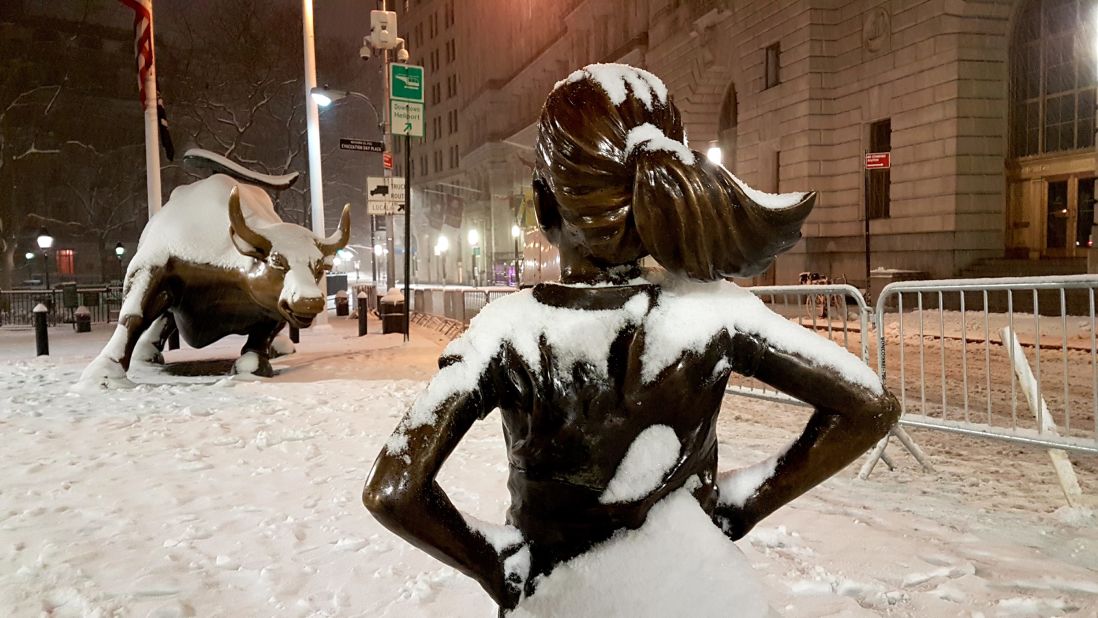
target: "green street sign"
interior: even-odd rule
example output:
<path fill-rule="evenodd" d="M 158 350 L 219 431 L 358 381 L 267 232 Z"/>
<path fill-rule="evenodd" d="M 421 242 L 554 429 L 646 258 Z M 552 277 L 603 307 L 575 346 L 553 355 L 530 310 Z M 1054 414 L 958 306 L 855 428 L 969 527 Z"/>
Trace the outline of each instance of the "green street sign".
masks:
<path fill-rule="evenodd" d="M 424 103 L 424 70 L 423 66 L 407 65 L 394 63 L 390 65 L 390 98 L 421 103 Z"/>
<path fill-rule="evenodd" d="M 411 137 L 424 137 L 425 124 L 424 119 L 424 104 L 391 99 L 390 108 L 391 134 L 396 135 L 403 135 Z"/>

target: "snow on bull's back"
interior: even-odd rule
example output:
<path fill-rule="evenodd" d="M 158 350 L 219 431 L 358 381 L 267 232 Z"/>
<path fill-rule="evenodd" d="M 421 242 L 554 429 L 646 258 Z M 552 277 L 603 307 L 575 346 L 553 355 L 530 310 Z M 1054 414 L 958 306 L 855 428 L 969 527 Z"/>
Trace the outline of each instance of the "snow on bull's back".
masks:
<path fill-rule="evenodd" d="M 242 210 L 249 225 L 258 230 L 281 223 L 266 192 L 258 187 L 237 181 L 226 175 L 217 174 L 173 190 L 169 200 L 159 212 L 151 218 L 142 233 L 138 248 L 128 268 L 129 273 L 139 268 L 163 265 L 170 257 L 231 268 L 246 267 L 253 259 L 239 253 L 231 243 L 228 211 L 229 195 L 234 186 L 239 187 Z"/>

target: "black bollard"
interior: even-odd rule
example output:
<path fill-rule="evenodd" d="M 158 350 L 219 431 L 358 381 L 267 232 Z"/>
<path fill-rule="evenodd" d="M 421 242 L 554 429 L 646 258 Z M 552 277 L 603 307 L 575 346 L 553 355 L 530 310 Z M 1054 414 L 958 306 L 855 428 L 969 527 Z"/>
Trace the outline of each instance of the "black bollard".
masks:
<path fill-rule="evenodd" d="M 40 303 L 33 309 L 37 356 L 49 355 L 48 334 L 47 329 L 48 313 L 48 309 L 44 304 Z"/>
<path fill-rule="evenodd" d="M 289 337 L 292 342 L 296 344 L 300 342 L 300 332 L 298 328 L 290 324 L 289 329 Z"/>
<path fill-rule="evenodd" d="M 368 300 L 368 296 L 365 291 L 361 291 L 357 296 L 358 330 L 358 335 L 363 336 L 367 334 Z"/>

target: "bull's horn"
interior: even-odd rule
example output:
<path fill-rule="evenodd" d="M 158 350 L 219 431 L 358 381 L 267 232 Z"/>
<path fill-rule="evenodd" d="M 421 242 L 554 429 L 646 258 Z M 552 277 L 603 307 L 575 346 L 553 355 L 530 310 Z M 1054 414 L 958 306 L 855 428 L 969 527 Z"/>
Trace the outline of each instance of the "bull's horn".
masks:
<path fill-rule="evenodd" d="M 229 201 L 229 217 L 232 232 L 240 238 L 257 249 L 264 253 L 269 252 L 271 248 L 271 244 L 269 240 L 249 227 L 242 212 L 238 186 L 234 186 L 230 192 Z"/>
<path fill-rule="evenodd" d="M 344 206 L 337 231 L 317 244 L 324 255 L 331 255 L 348 244 L 350 237 L 350 213 L 351 207 L 349 203 Z"/>

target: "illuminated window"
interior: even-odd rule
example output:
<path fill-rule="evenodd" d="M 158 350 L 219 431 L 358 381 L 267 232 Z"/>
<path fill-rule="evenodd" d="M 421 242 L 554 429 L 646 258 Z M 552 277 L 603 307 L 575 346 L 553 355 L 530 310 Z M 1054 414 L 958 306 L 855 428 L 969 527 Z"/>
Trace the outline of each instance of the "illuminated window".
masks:
<path fill-rule="evenodd" d="M 1096 75 L 1094 37 L 1092 22 L 1094 9 L 1090 0 L 1031 0 L 1020 13 L 1011 48 L 1011 155 L 1024 156 L 1089 148 L 1094 144 L 1095 87 Z"/>
<path fill-rule="evenodd" d="M 56 253 L 56 265 L 58 273 L 64 275 L 71 275 L 75 274 L 75 251 L 71 249 L 59 249 Z"/>

